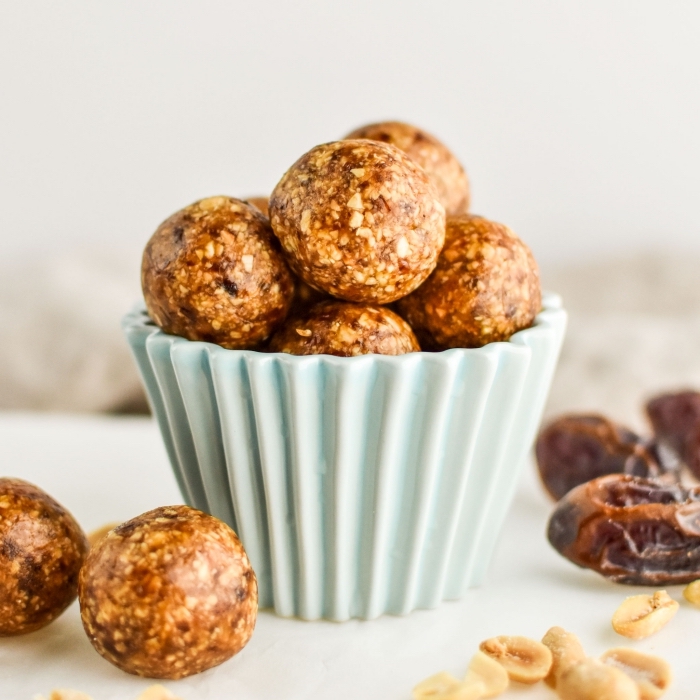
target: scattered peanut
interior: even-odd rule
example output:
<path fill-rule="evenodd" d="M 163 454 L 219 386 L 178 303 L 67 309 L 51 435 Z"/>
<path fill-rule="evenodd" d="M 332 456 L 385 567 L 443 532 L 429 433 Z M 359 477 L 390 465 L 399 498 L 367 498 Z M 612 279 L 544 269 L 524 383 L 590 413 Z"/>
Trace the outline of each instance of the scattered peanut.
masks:
<path fill-rule="evenodd" d="M 560 676 L 557 685 L 557 693 L 562 700 L 640 700 L 639 691 L 635 682 L 621 670 L 597 660 L 589 658 L 575 664 Z"/>
<path fill-rule="evenodd" d="M 138 696 L 137 700 L 181 700 L 162 685 L 153 685 L 149 687 Z M 49 700 L 92 700 L 92 698 L 86 694 L 79 691 L 64 689 L 56 689 L 49 695 Z M 36 695 L 33 700 L 44 700 L 43 695 Z M 466 700 L 472 700 L 471 697 Z M 462 700 L 460 696 L 459 700 Z"/>
<path fill-rule="evenodd" d="M 51 692 L 48 700 L 92 700 L 92 698 L 86 694 L 81 692 L 69 689 L 56 689 Z M 37 696 L 36 700 L 43 700 L 42 696 Z"/>
<path fill-rule="evenodd" d="M 695 605 L 700 606 L 700 579 L 690 583 L 685 587 L 683 591 L 683 595 L 687 601 Z"/>
<path fill-rule="evenodd" d="M 612 626 L 618 634 L 633 639 L 643 639 L 657 632 L 670 621 L 679 608 L 679 604 L 668 596 L 667 591 L 657 591 L 651 596 L 643 594 L 626 598 L 614 614 L 612 620 Z"/>
<path fill-rule="evenodd" d="M 520 636 L 507 636 L 503 635 L 486 640 L 480 644 L 480 650 L 501 664 L 505 669 L 510 679 L 520 682 L 530 684 L 538 682 L 547 676 L 552 665 L 552 655 L 549 649 L 543 644 L 529 638 Z"/>
<path fill-rule="evenodd" d="M 138 696 L 137 700 L 180 700 L 173 693 L 163 686 L 158 684 L 159 685 L 153 685 L 149 687 L 142 693 Z"/>
<path fill-rule="evenodd" d="M 91 548 L 100 540 L 110 531 L 116 527 L 121 523 L 117 522 L 113 522 L 102 526 L 90 532 L 87 536 L 88 541 Z"/>
<path fill-rule="evenodd" d="M 669 664 L 664 660 L 658 657 L 627 648 L 615 648 L 607 651 L 601 658 L 603 663 L 621 670 L 637 683 L 641 700 L 658 700 L 671 683 L 672 674 Z"/>
<path fill-rule="evenodd" d="M 459 680 L 447 672 L 440 672 L 418 683 L 413 689 L 412 694 L 415 700 L 422 700 L 425 698 L 431 698 L 449 691 L 459 685 Z"/>
<path fill-rule="evenodd" d="M 414 687 L 412 693 L 414 700 L 477 700 L 485 696 L 485 685 L 480 679 L 461 682 L 453 676 L 446 672 L 441 672 L 426 679 Z"/>
<path fill-rule="evenodd" d="M 487 698 L 494 697 L 505 691 L 509 684 L 509 677 L 504 667 L 496 660 L 481 651 L 477 651 L 471 660 L 464 681 L 466 683 L 482 682 L 484 686 L 484 691 L 482 697 Z"/>
<path fill-rule="evenodd" d="M 585 659 L 586 655 L 578 638 L 575 634 L 568 632 L 562 628 L 556 626 L 549 629 L 542 639 L 542 643 L 552 652 L 552 665 L 549 673 L 545 678 L 545 683 L 555 689 L 560 676 L 575 664 Z"/>

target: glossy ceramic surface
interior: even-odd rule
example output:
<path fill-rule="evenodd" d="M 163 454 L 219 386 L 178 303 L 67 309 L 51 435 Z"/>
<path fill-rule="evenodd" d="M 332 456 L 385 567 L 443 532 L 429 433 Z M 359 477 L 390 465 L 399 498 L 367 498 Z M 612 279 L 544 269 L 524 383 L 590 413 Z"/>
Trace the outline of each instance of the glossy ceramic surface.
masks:
<path fill-rule="evenodd" d="M 185 501 L 228 522 L 240 536 L 259 579 L 261 607 L 272 607 L 279 615 L 340 621 L 435 607 L 442 599 L 455 599 L 482 580 L 515 489 L 517 476 L 535 437 L 565 331 L 566 315 L 557 296 L 548 294 L 533 327 L 515 334 L 508 342 L 490 344 L 482 348 L 390 356 L 370 355 L 348 358 L 321 355 L 304 357 L 234 350 L 166 335 L 153 325 L 142 306 L 126 316 L 123 326 L 138 364 L 176 476 Z"/>

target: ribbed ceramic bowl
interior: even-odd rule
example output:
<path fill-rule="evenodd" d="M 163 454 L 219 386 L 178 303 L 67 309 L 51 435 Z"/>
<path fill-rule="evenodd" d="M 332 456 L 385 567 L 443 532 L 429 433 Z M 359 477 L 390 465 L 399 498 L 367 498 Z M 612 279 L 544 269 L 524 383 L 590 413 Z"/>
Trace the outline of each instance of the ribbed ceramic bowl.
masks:
<path fill-rule="evenodd" d="M 384 613 L 402 614 L 462 596 L 466 589 L 481 582 L 516 485 L 516 478 L 534 439 L 565 331 L 566 315 L 557 296 L 547 295 L 535 325 L 506 341 L 479 348 L 394 356 L 368 355 L 346 358 L 325 355 L 303 356 L 227 350 L 215 345 L 166 335 L 153 325 L 142 306 L 127 316 L 123 324 L 150 397 L 177 480 L 187 503 L 229 522 L 243 542 L 259 581 L 261 607 L 273 607 L 278 615 L 315 619 L 374 618 Z"/>

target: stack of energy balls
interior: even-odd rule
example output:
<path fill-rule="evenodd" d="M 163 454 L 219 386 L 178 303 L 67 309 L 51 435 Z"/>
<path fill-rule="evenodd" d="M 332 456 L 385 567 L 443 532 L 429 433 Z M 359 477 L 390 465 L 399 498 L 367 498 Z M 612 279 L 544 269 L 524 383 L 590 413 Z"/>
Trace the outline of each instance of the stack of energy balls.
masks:
<path fill-rule="evenodd" d="M 469 213 L 470 185 L 462 165 L 440 141 L 418 128 L 398 122 L 386 122 L 359 128 L 342 140 L 317 146 L 293 163 L 268 198 L 252 198 L 246 201 L 224 196 L 201 200 L 174 214 L 159 227 L 145 248 L 142 270 L 143 289 L 149 316 L 167 333 L 236 349 L 252 349 L 301 355 L 318 354 L 349 356 L 371 353 L 395 355 L 423 350 L 438 351 L 457 347 L 470 348 L 508 339 L 514 332 L 530 326 L 542 305 L 537 265 L 528 247 L 506 226 Z"/>

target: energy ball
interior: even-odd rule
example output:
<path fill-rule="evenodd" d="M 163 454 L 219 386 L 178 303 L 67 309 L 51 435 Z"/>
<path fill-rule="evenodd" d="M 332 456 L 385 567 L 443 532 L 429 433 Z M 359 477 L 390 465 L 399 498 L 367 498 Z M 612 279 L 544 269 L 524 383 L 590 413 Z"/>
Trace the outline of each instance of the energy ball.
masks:
<path fill-rule="evenodd" d="M 444 209 L 424 171 L 401 151 L 392 145 L 366 140 L 347 140 L 317 146 L 300 158 L 286 173 L 273 191 L 270 201 L 270 220 L 274 231 L 281 242 L 292 270 L 312 287 L 347 301 L 384 304 L 391 302 L 409 293 L 425 280 L 433 269 L 444 242 Z"/>
<path fill-rule="evenodd" d="M 142 286 L 147 308 L 151 317 L 165 332 L 192 340 L 212 342 L 231 349 L 252 348 L 264 341 L 284 319 L 290 307 L 293 295 L 293 280 L 266 217 L 253 206 L 231 197 L 219 196 L 199 201 L 174 214 L 159 226 L 146 246 L 142 264 Z"/>
<path fill-rule="evenodd" d="M 304 281 L 297 277 L 295 280 L 295 289 L 292 307 L 290 314 L 297 315 L 305 311 L 318 302 L 329 300 L 333 298 L 323 292 L 315 289 L 306 284 Z"/>
<path fill-rule="evenodd" d="M 432 135 L 414 126 L 399 122 L 389 121 L 364 126 L 350 133 L 346 138 L 351 139 L 367 139 L 389 143 L 399 148 L 424 169 L 429 178 L 436 188 L 440 202 L 442 203 L 449 217 L 468 212 L 470 201 L 470 186 L 468 178 L 461 164 L 448 148 Z"/>
<path fill-rule="evenodd" d="M 79 571 L 85 559 L 89 546 L 85 535 L 70 513 L 39 488 L 19 479 L 0 477 L 0 636 L 14 636 L 38 630 L 56 619 L 77 597 Z"/>
<path fill-rule="evenodd" d="M 243 547 L 233 530 L 216 518 L 186 506 L 159 507 L 116 527 L 93 547 L 80 574 L 79 594 L 82 622 L 89 639 L 100 655 L 127 673 L 153 678 L 179 679 L 201 672 L 220 664 L 239 652 L 250 639 L 255 625 L 258 599 L 256 578 Z"/>
<path fill-rule="evenodd" d="M 269 217 L 269 197 L 263 196 L 259 196 L 255 197 L 251 197 L 246 200 L 249 204 L 255 207 L 262 213 L 267 217 Z"/>
<path fill-rule="evenodd" d="M 372 353 L 390 355 L 396 355 L 420 351 L 420 347 L 412 330 L 404 320 L 386 307 L 335 301 L 320 302 L 301 316 L 288 320 L 284 327 L 273 336 L 268 349 L 273 352 L 281 352 L 298 355 L 325 354 L 340 356 L 353 356 Z"/>
<path fill-rule="evenodd" d="M 513 333 L 530 326 L 541 309 L 541 294 L 538 268 L 529 248 L 507 227 L 478 216 L 463 215 L 448 220 L 446 242 L 435 271 L 421 287 L 398 303 L 398 311 L 411 325 L 424 348 L 439 350 L 458 347 L 480 347 L 491 342 L 507 340 Z"/>

